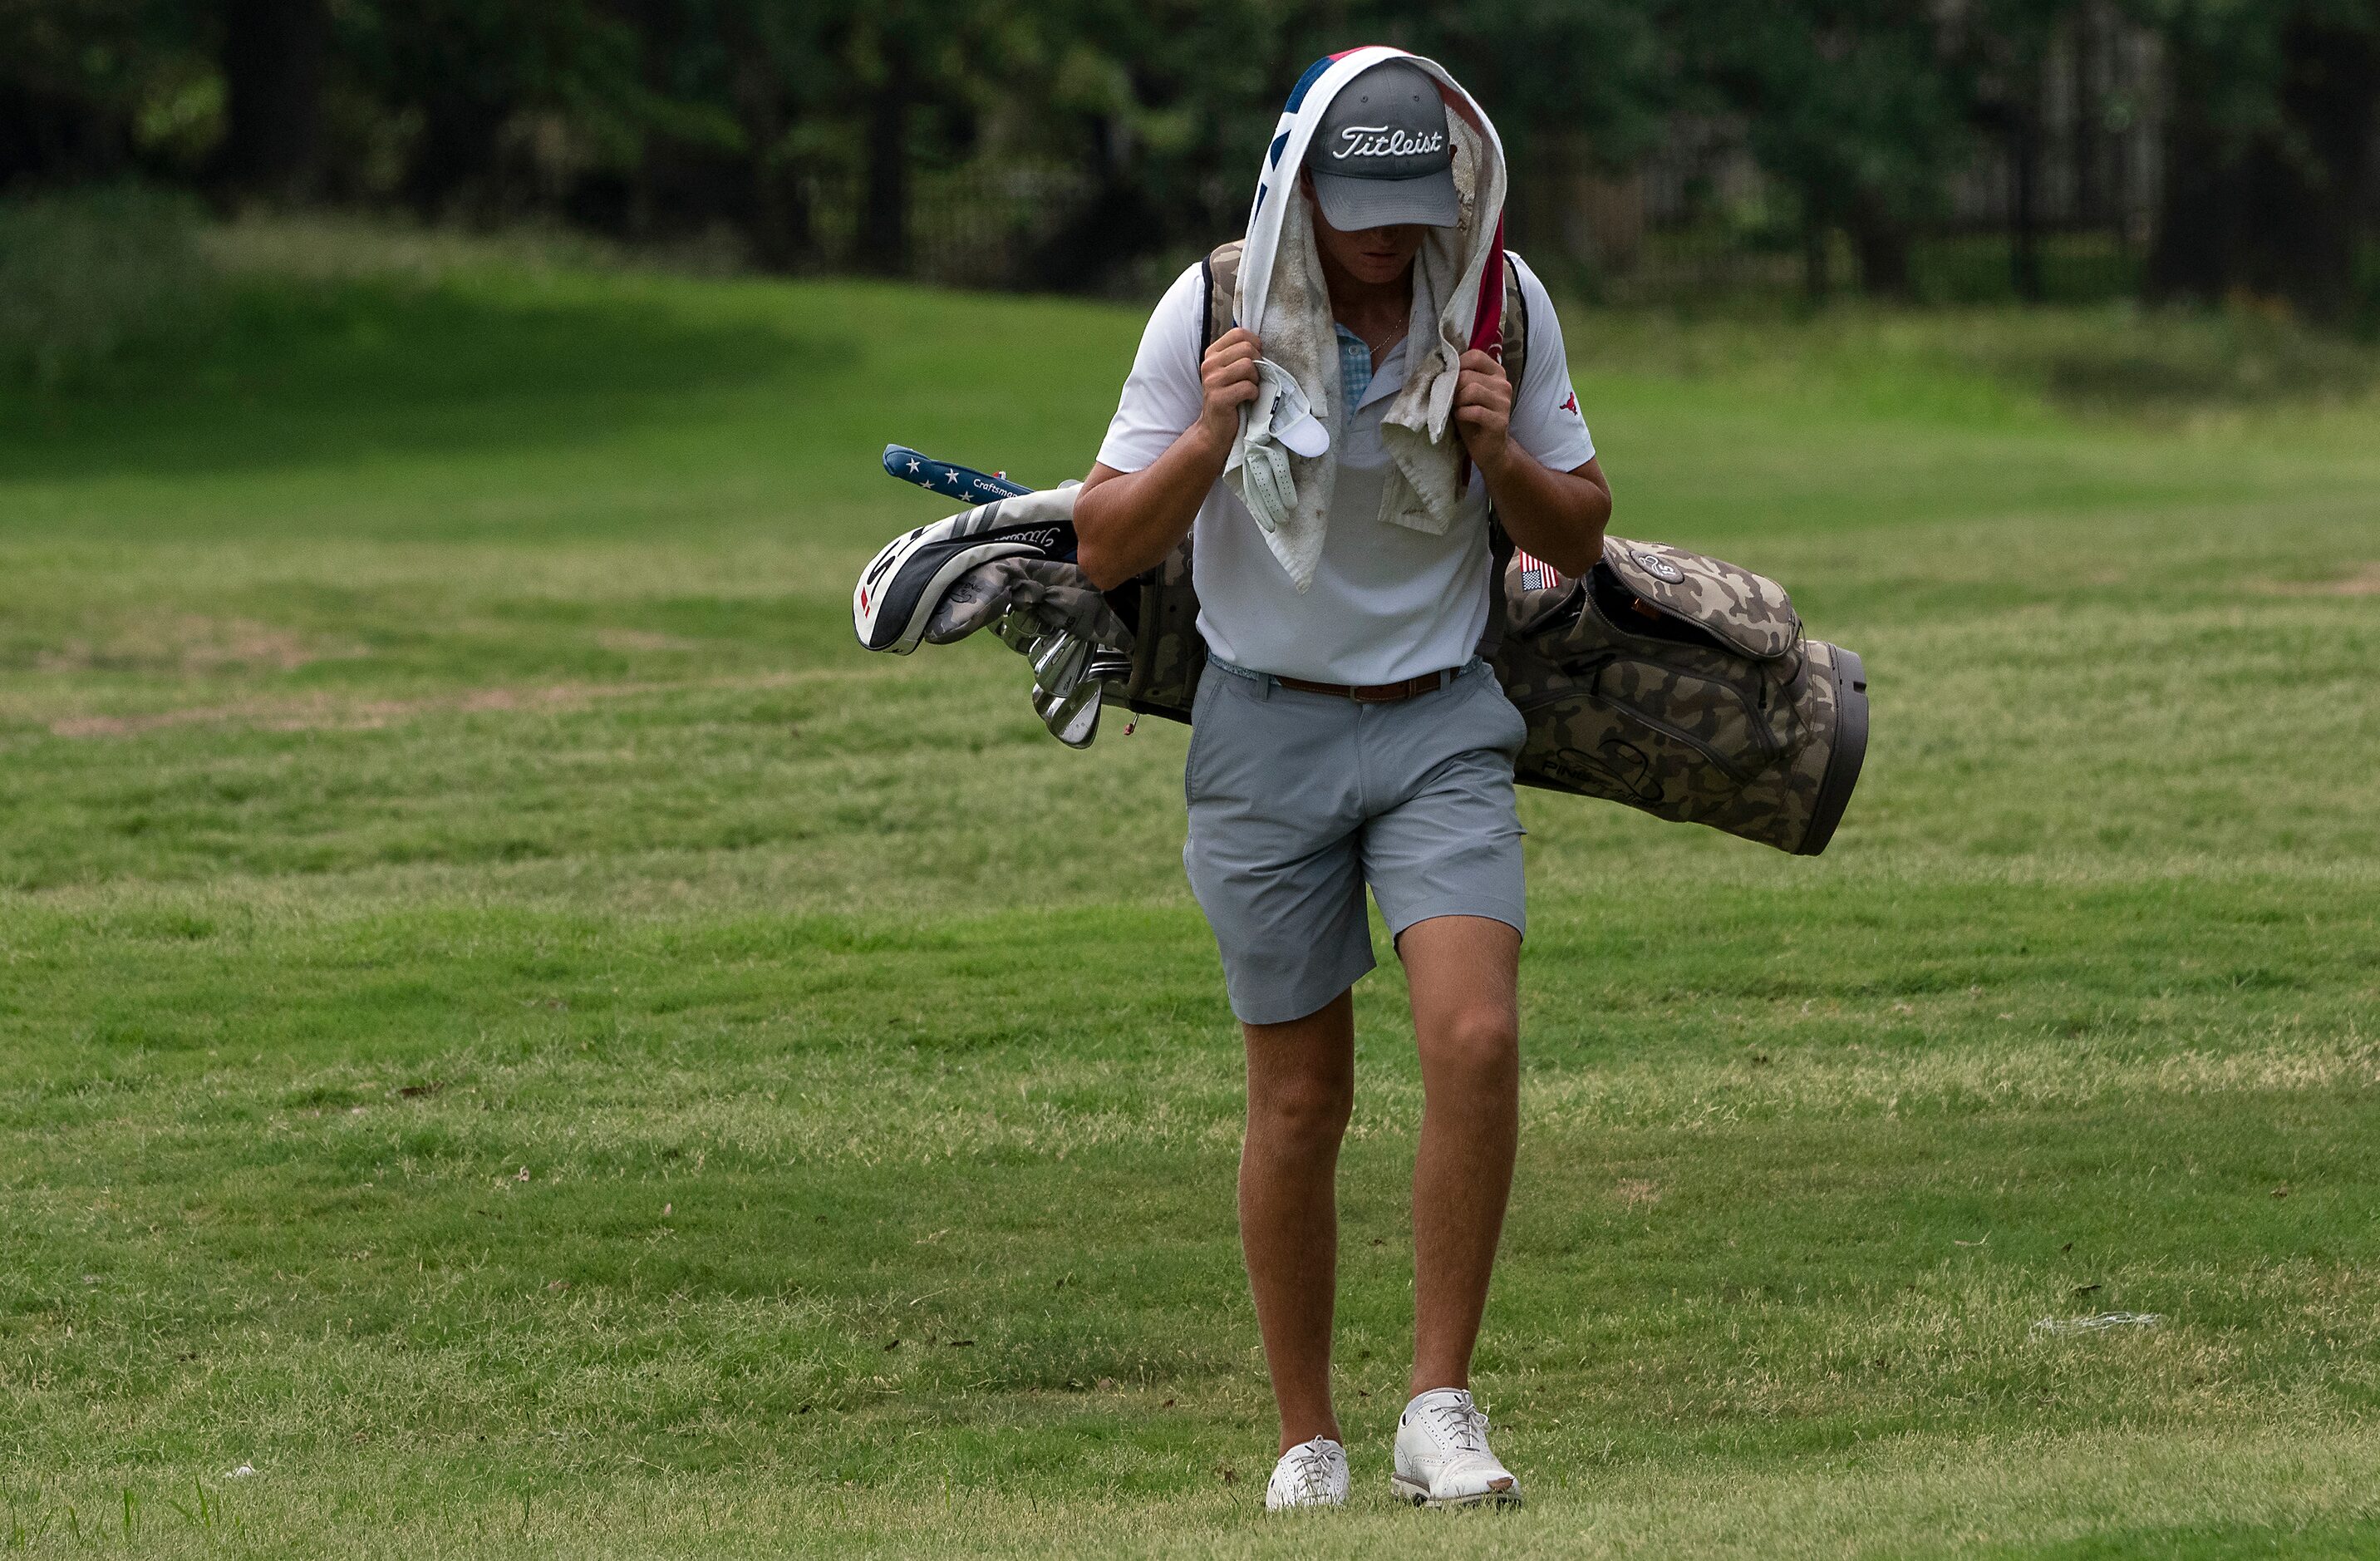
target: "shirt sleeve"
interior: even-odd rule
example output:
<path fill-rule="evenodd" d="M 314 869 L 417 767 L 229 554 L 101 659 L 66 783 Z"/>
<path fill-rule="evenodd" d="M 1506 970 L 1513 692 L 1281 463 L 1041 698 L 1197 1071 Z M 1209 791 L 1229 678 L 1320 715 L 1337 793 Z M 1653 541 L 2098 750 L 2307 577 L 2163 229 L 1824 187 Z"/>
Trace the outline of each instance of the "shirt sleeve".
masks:
<path fill-rule="evenodd" d="M 1205 282 L 1201 266 L 1194 264 L 1168 289 L 1150 316 L 1117 409 L 1097 457 L 1099 462 L 1119 472 L 1137 471 L 1152 465 L 1199 416 L 1203 401 L 1200 335 Z"/>
<path fill-rule="evenodd" d="M 1594 457 L 1596 449 L 1571 383 L 1560 322 L 1548 291 L 1525 264 L 1513 255 L 1512 260 L 1526 311 L 1527 354 L 1523 384 L 1517 387 L 1510 424 L 1511 436 L 1546 468 L 1572 471 Z"/>

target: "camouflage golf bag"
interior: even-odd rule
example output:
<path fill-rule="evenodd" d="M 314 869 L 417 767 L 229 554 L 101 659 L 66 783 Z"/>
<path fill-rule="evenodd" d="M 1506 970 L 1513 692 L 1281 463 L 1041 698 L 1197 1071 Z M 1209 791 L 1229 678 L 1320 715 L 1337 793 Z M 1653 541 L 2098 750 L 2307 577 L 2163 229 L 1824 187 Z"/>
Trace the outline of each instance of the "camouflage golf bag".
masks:
<path fill-rule="evenodd" d="M 1834 833 L 1861 770 L 1868 733 L 1864 671 L 1856 653 L 1806 637 L 1783 588 L 1735 566 L 1668 545 L 1607 539 L 1602 561 L 1584 579 L 1566 579 L 1515 554 L 1492 520 L 1495 564 L 1489 627 L 1480 648 L 1527 724 L 1529 736 L 1515 766 L 1519 783 L 1618 801 L 1671 821 L 1702 823 L 1802 856 L 1820 853 Z M 1113 691 L 1134 712 L 1186 721 L 1208 652 L 1196 631 L 1191 545 L 1187 539 L 1158 567 L 1107 595 L 1135 635 L 1129 679 Z M 1228 330 L 1240 247 L 1233 242 L 1208 257 L 1205 345 Z M 1514 268 L 1507 264 L 1502 358 L 1516 384 L 1525 371 L 1526 310 Z"/>
<path fill-rule="evenodd" d="M 1529 730 L 1515 769 L 1520 783 L 1620 801 L 1676 822 L 1703 823 L 1799 855 L 1817 855 L 1829 841 L 1857 780 L 1867 739 L 1864 668 L 1855 652 L 1807 638 L 1783 588 L 1735 566 L 1672 546 L 1606 538 L 1602 560 L 1583 579 L 1566 579 L 1517 559 L 1506 566 L 1504 635 L 1490 659 Z"/>

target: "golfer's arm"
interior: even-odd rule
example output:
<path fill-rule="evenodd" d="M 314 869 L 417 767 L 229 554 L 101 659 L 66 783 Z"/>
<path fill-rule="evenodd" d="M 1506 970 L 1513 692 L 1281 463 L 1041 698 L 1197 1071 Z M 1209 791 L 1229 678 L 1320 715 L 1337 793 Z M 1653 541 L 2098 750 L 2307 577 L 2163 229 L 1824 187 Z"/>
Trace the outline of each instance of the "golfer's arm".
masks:
<path fill-rule="evenodd" d="M 1568 575 L 1585 575 L 1600 558 L 1605 530 L 1613 506 L 1609 487 L 1596 458 L 1568 472 L 1547 468 L 1509 442 L 1505 457 L 1497 470 L 1483 472 L 1498 514 L 1511 538 L 1522 548 Z"/>
<path fill-rule="evenodd" d="M 1229 448 L 1228 442 L 1216 440 L 1201 421 L 1185 430 L 1153 465 L 1129 474 L 1095 463 L 1077 494 L 1074 517 L 1077 541 L 1077 564 L 1099 590 L 1111 590 L 1161 562 L 1186 536 L 1204 500 L 1221 475 Z"/>

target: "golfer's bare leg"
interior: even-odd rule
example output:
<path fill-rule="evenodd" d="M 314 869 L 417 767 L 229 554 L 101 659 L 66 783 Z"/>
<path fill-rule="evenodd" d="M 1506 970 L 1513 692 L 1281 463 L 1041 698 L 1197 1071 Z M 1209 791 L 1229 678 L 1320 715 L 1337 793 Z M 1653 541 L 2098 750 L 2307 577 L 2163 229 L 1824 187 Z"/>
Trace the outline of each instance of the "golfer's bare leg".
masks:
<path fill-rule="evenodd" d="M 1280 1024 L 1243 1025 L 1247 1056 L 1247 1117 L 1239 1177 L 1239 1204 L 1245 1257 L 1281 1422 L 1281 1451 L 1319 1435 L 1341 1439 L 1329 1384 L 1336 1254 L 1335 1167 L 1353 1100 L 1353 1024 L 1351 997 L 1344 992 L 1325 1007 L 1303 1018 Z"/>
<path fill-rule="evenodd" d="M 1451 915 L 1415 923 L 1401 935 L 1397 951 L 1406 970 L 1425 1091 L 1425 1109 L 1414 1180 L 1415 1346 L 1411 1391 L 1466 1386 L 1512 1176 L 1517 1135 L 1517 960 L 1521 935 L 1508 924 L 1488 918 Z"/>

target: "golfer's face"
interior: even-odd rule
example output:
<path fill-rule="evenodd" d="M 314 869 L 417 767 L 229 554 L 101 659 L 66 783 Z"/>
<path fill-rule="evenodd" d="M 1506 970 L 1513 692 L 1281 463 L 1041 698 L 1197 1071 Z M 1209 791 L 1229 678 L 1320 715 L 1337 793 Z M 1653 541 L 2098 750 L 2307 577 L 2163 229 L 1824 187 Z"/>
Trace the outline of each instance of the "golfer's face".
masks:
<path fill-rule="evenodd" d="M 1342 232 L 1330 226 L 1319 205 L 1308 195 L 1308 203 L 1313 213 L 1318 244 L 1342 267 L 1365 284 L 1387 284 L 1402 276 L 1423 243 L 1427 229 L 1424 225 L 1409 224 Z"/>

